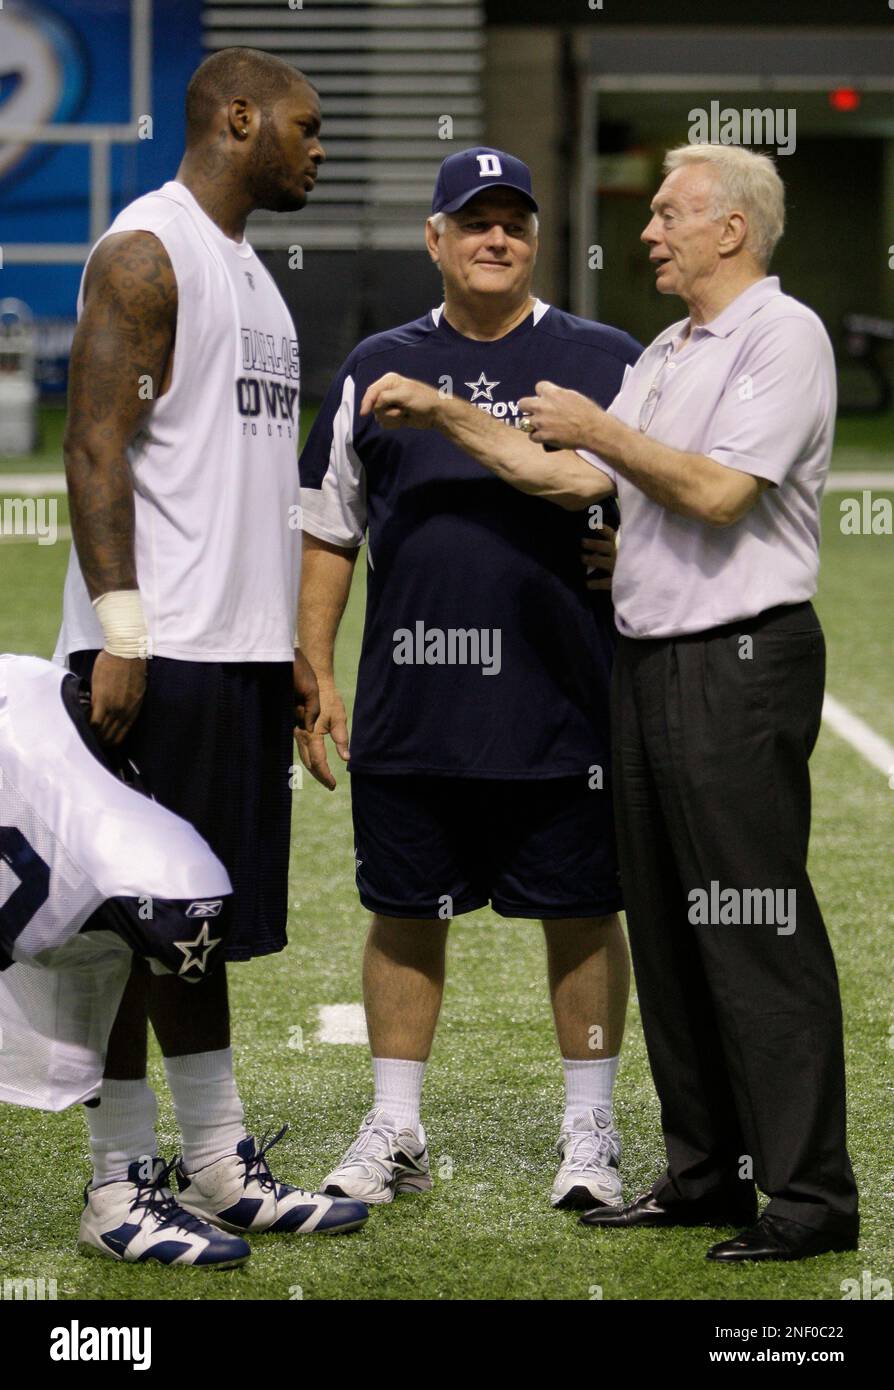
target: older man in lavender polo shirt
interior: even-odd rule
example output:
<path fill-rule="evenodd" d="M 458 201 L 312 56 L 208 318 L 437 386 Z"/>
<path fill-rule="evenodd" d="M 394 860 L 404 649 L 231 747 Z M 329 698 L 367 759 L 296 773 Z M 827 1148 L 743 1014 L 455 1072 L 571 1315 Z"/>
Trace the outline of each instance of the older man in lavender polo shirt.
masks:
<path fill-rule="evenodd" d="M 820 499 L 831 455 L 836 395 L 833 354 L 825 329 L 815 313 L 785 294 L 766 270 L 784 224 L 784 188 L 769 157 L 729 146 L 685 146 L 670 152 L 642 239 L 649 248 L 659 292 L 681 296 L 690 315 L 661 334 L 631 369 L 607 413 L 581 395 L 544 382 L 521 404 L 531 423 L 527 441 L 467 404 L 390 373 L 370 387 L 363 405 L 386 427 L 436 427 L 504 480 L 565 507 L 578 509 L 618 490 L 623 530 L 614 585 L 619 642 L 613 686 L 614 781 L 621 870 L 645 1037 L 661 1108 L 668 1169 L 650 1190 L 622 1209 L 595 1209 L 581 1218 L 586 1224 L 616 1226 L 746 1226 L 707 1252 L 714 1261 L 787 1260 L 857 1245 L 857 1191 L 847 1150 L 841 1008 L 834 958 L 806 867 L 810 822 L 809 760 L 820 726 L 825 658 L 823 635 L 810 601 L 817 582 Z M 771 1198 L 758 1220 L 755 1184 Z"/>

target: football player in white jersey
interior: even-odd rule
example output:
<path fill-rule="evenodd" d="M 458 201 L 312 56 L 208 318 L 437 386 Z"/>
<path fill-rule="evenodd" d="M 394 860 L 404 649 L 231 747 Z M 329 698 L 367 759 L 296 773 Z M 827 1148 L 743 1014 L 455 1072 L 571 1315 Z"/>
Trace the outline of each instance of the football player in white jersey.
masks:
<path fill-rule="evenodd" d="M 77 677 L 33 656 L 2 655 L 0 663 L 0 1101 L 53 1111 L 93 1099 L 100 1089 L 109 1033 L 134 960 L 147 961 L 152 970 L 196 982 L 215 968 L 231 919 L 232 889 L 224 867 L 192 827 L 142 792 L 137 771 L 127 759 L 103 748 L 88 722 L 89 696 Z M 243 1263 L 252 1252 L 245 1239 L 222 1231 L 178 1204 L 166 1184 L 170 1168 L 152 1150 L 129 1163 L 128 1182 L 112 1182 L 88 1195 L 81 1221 L 80 1247 L 90 1254 L 111 1248 L 122 1259 L 221 1268 Z M 108 1214 L 121 1218 L 122 1193 L 128 1201 L 126 1219 L 109 1225 Z"/>
<path fill-rule="evenodd" d="M 224 953 L 229 961 L 277 951 L 285 946 L 293 727 L 311 728 L 319 707 L 314 673 L 293 642 L 300 557 L 297 462 L 299 358 L 292 318 L 271 277 L 244 237 L 246 218 L 255 209 L 301 210 L 323 162 L 318 94 L 304 76 L 280 58 L 236 47 L 213 54 L 194 72 L 186 96 L 187 146 L 175 179 L 126 207 L 93 249 L 84 272 L 71 363 L 64 453 L 74 538 L 56 657 L 92 685 L 92 724 L 100 736 L 132 756 L 159 801 L 192 823 L 224 864 L 234 885 L 233 922 Z M 354 1229 L 368 1214 L 363 1204 L 336 1202 L 272 1180 L 262 1147 L 247 1133 L 233 1072 L 225 969 L 189 990 L 176 978 L 133 973 L 112 1031 L 99 1106 L 88 1112 L 94 1193 L 126 1188 L 133 1156 L 155 1151 L 156 1099 L 146 1080 L 147 1019 L 159 1039 L 183 1146 L 178 1175 L 183 1205 L 227 1230 L 304 1232 Z M 126 1193 L 106 1221 L 125 1220 Z"/>

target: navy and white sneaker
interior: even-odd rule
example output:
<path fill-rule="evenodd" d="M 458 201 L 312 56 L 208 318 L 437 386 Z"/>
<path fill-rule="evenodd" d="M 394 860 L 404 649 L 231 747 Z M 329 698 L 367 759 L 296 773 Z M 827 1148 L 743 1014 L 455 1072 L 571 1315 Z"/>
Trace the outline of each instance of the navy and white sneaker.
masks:
<path fill-rule="evenodd" d="M 621 1180 L 618 1171 L 621 1152 L 620 1137 L 613 1127 L 609 1113 L 593 1108 L 576 1116 L 573 1128 L 562 1131 L 556 1145 L 561 1159 L 551 1195 L 551 1206 L 566 1209 L 588 1209 L 598 1206 L 621 1206 L 623 1201 Z"/>
<path fill-rule="evenodd" d="M 300 1234 L 340 1234 L 356 1230 L 368 1219 L 368 1207 L 362 1201 L 342 1200 L 279 1182 L 272 1176 L 265 1155 L 287 1132 L 287 1124 L 270 1141 L 265 1137 L 258 1148 L 254 1137 L 248 1136 L 237 1145 L 237 1151 L 188 1174 L 180 1162 L 177 1167 L 177 1180 L 182 1207 L 226 1231 L 251 1233 L 266 1232 Z"/>
<path fill-rule="evenodd" d="M 390 1203 L 398 1193 L 429 1191 L 432 1187 L 426 1136 L 421 1123 L 417 1132 L 407 1127 L 399 1130 L 394 1120 L 380 1107 L 367 1113 L 359 1132 L 336 1168 L 323 1180 L 322 1189 L 326 1193 L 357 1198 L 369 1204 Z"/>
<path fill-rule="evenodd" d="M 174 1162 L 167 1165 L 158 1157 L 151 1161 L 150 1176 L 146 1176 L 146 1160 L 136 1160 L 128 1166 L 128 1180 L 118 1180 L 85 1189 L 85 1207 L 80 1224 L 78 1248 L 83 1254 L 107 1256 L 122 1261 L 139 1263 L 154 1261 L 169 1265 L 188 1265 L 222 1269 L 241 1265 L 252 1253 L 246 1240 L 225 1233 L 186 1210 L 176 1202 L 167 1184 Z"/>

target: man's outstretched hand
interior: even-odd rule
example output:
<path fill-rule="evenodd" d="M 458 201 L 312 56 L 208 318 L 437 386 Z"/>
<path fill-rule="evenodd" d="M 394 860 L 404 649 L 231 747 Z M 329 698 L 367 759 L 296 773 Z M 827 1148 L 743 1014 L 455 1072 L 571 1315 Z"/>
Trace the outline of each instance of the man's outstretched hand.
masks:
<path fill-rule="evenodd" d="M 409 428 L 428 429 L 434 426 L 437 408 L 443 397 L 436 389 L 421 382 L 406 378 L 396 373 L 387 373 L 368 387 L 361 402 L 360 411 L 361 416 L 373 413 L 380 426 L 385 429 Z"/>

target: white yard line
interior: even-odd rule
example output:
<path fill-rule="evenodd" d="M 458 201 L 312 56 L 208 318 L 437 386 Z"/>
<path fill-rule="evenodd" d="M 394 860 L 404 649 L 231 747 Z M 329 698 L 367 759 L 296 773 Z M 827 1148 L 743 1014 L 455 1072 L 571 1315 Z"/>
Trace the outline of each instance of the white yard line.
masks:
<path fill-rule="evenodd" d="M 47 494 L 62 494 L 66 492 L 66 483 L 65 474 L 61 472 L 53 473 L 5 474 L 0 471 L 0 495 L 37 496 Z"/>
<path fill-rule="evenodd" d="M 862 471 L 856 472 L 834 471 L 829 474 L 825 489 L 826 493 L 855 493 L 865 489 L 869 490 L 890 491 L 894 490 L 894 472 L 886 471 Z"/>
<path fill-rule="evenodd" d="M 335 1044 L 345 1044 L 368 1045 L 368 1037 L 364 1007 L 358 1003 L 343 1003 L 332 1005 L 318 1006 L 319 1023 L 317 1037 L 320 1042 Z"/>
<path fill-rule="evenodd" d="M 823 707 L 823 719 L 826 724 L 862 756 L 868 764 L 888 777 L 894 775 L 894 746 L 876 732 L 858 716 L 831 695 L 826 694 Z"/>

